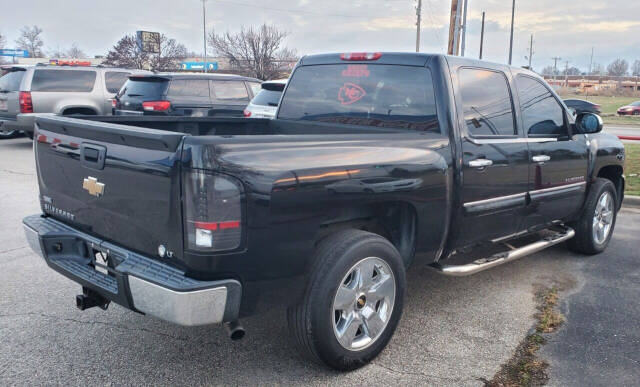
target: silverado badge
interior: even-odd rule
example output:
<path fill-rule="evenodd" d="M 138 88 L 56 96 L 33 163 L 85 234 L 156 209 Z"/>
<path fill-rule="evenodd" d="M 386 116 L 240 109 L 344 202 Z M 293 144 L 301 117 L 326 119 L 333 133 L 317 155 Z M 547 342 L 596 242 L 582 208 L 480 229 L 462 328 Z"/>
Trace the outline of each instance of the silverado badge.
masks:
<path fill-rule="evenodd" d="M 95 178 L 90 176 L 83 180 L 83 184 L 82 187 L 89 192 L 90 195 L 98 197 L 102 195 L 104 192 L 105 184 L 103 183 L 97 182 L 99 181 Z"/>

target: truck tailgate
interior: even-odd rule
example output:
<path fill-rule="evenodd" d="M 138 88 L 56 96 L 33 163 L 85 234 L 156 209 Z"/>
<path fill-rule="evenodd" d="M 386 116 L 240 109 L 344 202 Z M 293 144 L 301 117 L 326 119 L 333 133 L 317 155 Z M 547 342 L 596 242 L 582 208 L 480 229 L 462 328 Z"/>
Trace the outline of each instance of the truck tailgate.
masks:
<path fill-rule="evenodd" d="M 164 245 L 168 251 L 182 252 L 182 220 L 180 196 L 180 165 L 181 141 L 186 134 L 60 117 L 38 117 L 36 125 L 35 153 L 42 210 L 47 214 L 88 233 L 151 256 L 156 256 L 160 244 Z"/>

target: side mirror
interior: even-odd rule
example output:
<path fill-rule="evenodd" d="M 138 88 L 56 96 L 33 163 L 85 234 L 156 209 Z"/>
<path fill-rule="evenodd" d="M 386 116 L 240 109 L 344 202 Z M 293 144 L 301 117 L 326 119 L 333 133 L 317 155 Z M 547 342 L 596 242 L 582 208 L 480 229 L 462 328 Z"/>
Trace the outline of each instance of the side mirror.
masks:
<path fill-rule="evenodd" d="M 579 131 L 584 134 L 593 134 L 602 131 L 603 127 L 603 122 L 602 118 L 598 115 L 591 113 L 581 113 L 576 118 L 575 124 Z"/>

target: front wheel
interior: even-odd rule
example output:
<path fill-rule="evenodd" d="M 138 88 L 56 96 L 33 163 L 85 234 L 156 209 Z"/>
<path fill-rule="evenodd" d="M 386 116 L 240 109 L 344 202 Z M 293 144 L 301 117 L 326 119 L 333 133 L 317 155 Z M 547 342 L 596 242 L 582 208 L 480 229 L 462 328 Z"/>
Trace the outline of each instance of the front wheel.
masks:
<path fill-rule="evenodd" d="M 614 229 L 617 213 L 617 196 L 615 187 L 611 181 L 603 178 L 597 178 L 594 182 L 591 187 L 580 218 L 575 222 L 569 225 L 574 228 L 576 233 L 575 237 L 567 241 L 569 248 L 573 251 L 590 255 L 597 254 L 605 250 L 611 238 Z"/>
<path fill-rule="evenodd" d="M 314 360 L 320 361 L 332 368 L 344 371 L 356 369 L 366 364 L 373 359 L 384 349 L 394 333 L 402 313 L 405 288 L 405 270 L 400 254 L 390 242 L 379 235 L 359 230 L 347 230 L 325 238 L 318 246 L 308 288 L 302 301 L 288 310 L 289 327 L 301 352 Z"/>
<path fill-rule="evenodd" d="M 0 129 L 0 139 L 8 139 L 13 138 L 17 136 L 19 132 L 16 130 L 9 130 L 1 131 Z"/>

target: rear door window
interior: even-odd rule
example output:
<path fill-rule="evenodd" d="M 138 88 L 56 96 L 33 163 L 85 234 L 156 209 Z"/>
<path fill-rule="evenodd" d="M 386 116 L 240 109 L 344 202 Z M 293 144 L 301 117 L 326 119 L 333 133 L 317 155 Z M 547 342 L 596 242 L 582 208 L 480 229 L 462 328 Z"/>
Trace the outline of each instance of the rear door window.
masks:
<path fill-rule="evenodd" d="M 12 71 L 1 77 L 0 78 L 0 91 L 18 91 L 20 87 L 21 79 L 22 81 L 25 71 Z"/>
<path fill-rule="evenodd" d="M 40 69 L 34 71 L 31 87 L 31 91 L 38 92 L 91 92 L 94 87 L 97 72 L 88 70 L 54 70 Z"/>
<path fill-rule="evenodd" d="M 551 93 L 548 88 L 539 81 L 528 76 L 518 75 L 516 79 L 523 120 L 524 127 L 529 136 L 544 135 L 559 136 L 568 134 L 565 126 L 563 109 Z"/>
<path fill-rule="evenodd" d="M 196 97 L 204 97 L 209 98 L 210 93 L 209 90 L 209 81 L 205 79 L 174 79 L 171 83 L 169 90 L 169 95 L 173 96 Z"/>
<path fill-rule="evenodd" d="M 434 91 L 431 74 L 428 68 L 396 65 L 350 64 L 302 66 L 298 68 L 293 75 L 281 102 L 278 118 L 292 120 L 304 120 L 337 123 L 362 126 L 370 126 L 439 132 Z"/>
<path fill-rule="evenodd" d="M 249 100 L 249 96 L 244 81 L 217 81 L 212 81 L 212 87 L 213 95 L 216 100 L 225 101 L 231 101 L 240 102 Z"/>
<path fill-rule="evenodd" d="M 506 76 L 502 72 L 480 69 L 464 68 L 459 71 L 459 84 L 463 107 L 464 116 L 468 131 L 473 136 L 503 136 L 508 135 L 512 136 L 517 134 L 514 122 L 513 105 Z"/>
<path fill-rule="evenodd" d="M 105 74 L 105 84 L 106 88 L 109 93 L 117 93 L 125 82 L 126 82 L 130 73 L 126 72 L 122 72 L 107 71 Z"/>

